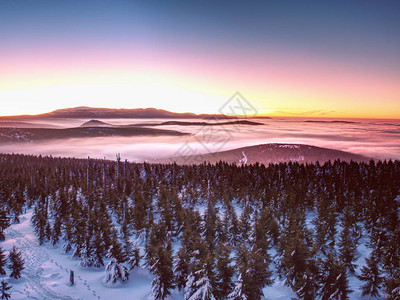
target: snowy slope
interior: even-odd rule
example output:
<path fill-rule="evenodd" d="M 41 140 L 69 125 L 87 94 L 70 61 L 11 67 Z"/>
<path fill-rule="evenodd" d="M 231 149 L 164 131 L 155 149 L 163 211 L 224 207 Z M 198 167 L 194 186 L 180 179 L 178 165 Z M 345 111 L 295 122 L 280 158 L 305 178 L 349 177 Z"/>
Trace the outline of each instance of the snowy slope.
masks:
<path fill-rule="evenodd" d="M 103 283 L 104 267 L 99 269 L 89 268 L 83 268 L 79 266 L 79 260 L 72 259 L 70 255 L 62 253 L 61 247 L 39 246 L 30 221 L 33 211 L 29 211 L 21 217 L 21 223 L 12 225 L 6 229 L 6 241 L 1 242 L 0 246 L 7 252 L 15 245 L 22 251 L 25 261 L 25 268 L 22 273 L 22 277 L 18 280 L 3 276 L 12 286 L 12 299 L 89 299 L 151 299 L 151 281 L 153 277 L 147 270 L 143 269 L 132 271 L 128 282 L 116 288 L 106 287 Z M 270 287 L 263 288 L 265 299 L 289 299 L 295 295 L 289 287 L 285 286 L 283 281 L 274 276 L 275 283 Z M 349 276 L 350 288 L 354 289 L 349 299 L 373 299 L 368 297 L 361 297 L 358 289 L 360 282 L 355 276 Z M 361 256 L 357 262 L 359 265 L 356 272 L 359 270 L 370 250 L 364 246 L 366 241 L 363 237 L 359 249 Z M 74 270 L 76 286 L 69 286 L 69 270 Z M 175 290 L 169 299 L 174 300 L 183 300 L 183 294 Z M 307 218 L 310 222 L 311 216 L 310 214 Z M 11 273 L 7 269 L 7 274 Z"/>
<path fill-rule="evenodd" d="M 25 260 L 25 268 L 20 279 L 6 278 L 8 282 L 12 285 L 11 293 L 13 299 L 108 299 L 150 299 L 149 295 L 151 291 L 150 287 L 152 276 L 147 270 L 142 269 L 131 272 L 129 281 L 118 288 L 109 288 L 104 286 L 102 281 L 104 276 L 104 268 L 96 269 L 84 269 L 79 266 L 79 260 L 70 259 L 70 255 L 63 254 L 60 247 L 54 248 L 47 246 L 39 246 L 35 235 L 30 223 L 32 211 L 21 216 L 21 223 L 13 225 L 6 229 L 6 241 L 0 243 L 0 246 L 7 252 L 15 245 L 23 252 L 23 256 Z M 69 269 L 74 270 L 76 285 L 72 287 L 68 285 L 69 281 Z M 180 299 L 183 297 L 171 297 L 171 299 Z M 7 274 L 11 273 L 7 269 Z"/>

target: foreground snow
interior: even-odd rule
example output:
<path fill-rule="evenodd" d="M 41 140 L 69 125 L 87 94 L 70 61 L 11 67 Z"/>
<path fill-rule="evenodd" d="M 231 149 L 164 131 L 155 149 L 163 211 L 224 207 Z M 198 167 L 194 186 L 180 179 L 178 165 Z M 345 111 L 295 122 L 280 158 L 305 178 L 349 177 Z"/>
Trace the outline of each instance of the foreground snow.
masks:
<path fill-rule="evenodd" d="M 55 248 L 51 248 L 47 246 L 39 246 L 37 240 L 30 223 L 32 212 L 29 212 L 21 216 L 21 224 L 13 225 L 6 229 L 6 240 L 0 244 L 3 249 L 8 252 L 14 244 L 22 251 L 25 261 L 25 268 L 22 273 L 22 277 L 17 280 L 8 277 L 7 280 L 12 286 L 11 293 L 13 299 L 108 299 L 150 299 L 152 274 L 145 270 L 137 270 L 131 273 L 129 281 L 117 288 L 110 288 L 105 286 L 103 282 L 104 274 L 104 267 L 99 269 L 86 269 L 79 266 L 79 260 L 70 259 L 70 255 L 63 254 L 60 247 Z M 69 270 L 75 271 L 75 286 L 69 286 Z M 174 294 L 170 299 L 180 299 L 183 297 L 177 297 Z"/>

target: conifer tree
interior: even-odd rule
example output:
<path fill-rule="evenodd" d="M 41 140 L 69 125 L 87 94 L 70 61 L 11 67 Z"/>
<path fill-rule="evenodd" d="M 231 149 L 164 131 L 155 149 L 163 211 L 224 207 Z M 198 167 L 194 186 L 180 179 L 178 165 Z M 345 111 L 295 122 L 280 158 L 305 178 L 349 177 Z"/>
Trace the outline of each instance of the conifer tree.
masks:
<path fill-rule="evenodd" d="M 2 280 L 0 286 L 0 291 L 1 299 L 3 299 L 7 300 L 11 298 L 11 294 L 8 292 L 12 287 L 6 281 Z"/>
<path fill-rule="evenodd" d="M 178 252 L 174 260 L 174 275 L 177 288 L 180 290 L 184 289 L 189 273 L 189 263 L 190 259 L 189 254 L 186 248 L 187 247 L 181 247 Z"/>
<path fill-rule="evenodd" d="M 39 240 L 39 244 L 41 245 L 51 236 L 46 236 L 46 227 L 48 224 L 46 207 L 44 202 L 46 197 L 43 194 L 39 200 L 40 202 L 35 206 L 32 218 L 33 228 L 34 226 L 35 231 L 38 236 Z"/>
<path fill-rule="evenodd" d="M 185 293 L 184 300 L 216 300 L 214 293 L 214 288 L 212 282 L 212 280 L 209 275 L 207 271 L 207 267 L 203 265 L 203 268 L 201 268 L 194 273 L 190 273 L 185 289 Z"/>
<path fill-rule="evenodd" d="M 117 262 L 117 259 L 113 258 L 107 265 L 105 271 L 105 276 L 104 280 L 107 286 L 117 286 L 124 282 L 128 280 L 129 276 L 129 272 L 127 268 L 123 265 Z"/>
<path fill-rule="evenodd" d="M 85 242 L 82 247 L 80 251 L 80 257 L 81 261 L 80 262 L 80 266 L 84 268 L 89 267 L 91 267 L 93 264 L 92 249 L 91 247 L 89 238 L 87 237 Z"/>
<path fill-rule="evenodd" d="M 9 254 L 9 260 L 10 262 L 9 267 L 12 271 L 12 274 L 11 272 L 10 277 L 17 279 L 21 277 L 21 272 L 24 268 L 24 261 L 22 257 L 22 252 L 19 250 L 18 250 L 16 246 L 13 246 L 13 247 Z"/>
<path fill-rule="evenodd" d="M 18 186 L 12 195 L 10 203 L 10 215 L 12 224 L 19 224 L 20 222 L 19 216 L 22 212 L 23 202 L 24 204 L 23 192 L 22 188 L 19 184 Z"/>
<path fill-rule="evenodd" d="M 105 254 L 105 250 L 104 243 L 101 232 L 97 231 L 92 235 L 91 242 L 92 251 L 91 256 L 91 265 L 94 267 L 99 268 L 104 265 L 104 263 L 103 258 Z"/>
<path fill-rule="evenodd" d="M 170 243 L 167 243 L 167 245 L 159 245 L 156 251 L 156 262 L 151 266 L 150 270 L 155 276 L 151 284 L 152 288 L 152 294 L 155 300 L 163 300 L 171 294 L 171 290 L 174 286 L 174 282 L 172 266 L 173 266 L 172 251 L 172 247 Z"/>
<path fill-rule="evenodd" d="M 241 214 L 239 226 L 240 235 L 241 241 L 247 241 L 250 236 L 252 227 L 251 220 L 250 205 L 246 205 L 242 214 Z"/>
<path fill-rule="evenodd" d="M 351 291 L 349 288 L 347 276 L 346 268 L 344 264 L 338 260 L 336 252 L 332 248 L 323 261 L 322 260 L 319 277 L 320 288 L 318 292 L 319 296 L 323 299 L 348 299 L 348 296 Z"/>
<path fill-rule="evenodd" d="M 246 295 L 244 294 L 243 289 L 243 283 L 242 274 L 240 273 L 236 282 L 234 285 L 233 291 L 229 293 L 226 299 L 229 300 L 246 300 L 248 299 Z"/>
<path fill-rule="evenodd" d="M 382 269 L 386 271 L 387 275 L 390 275 L 387 277 L 392 277 L 392 274 L 395 278 L 397 274 L 393 274 L 391 273 L 396 273 L 395 271 L 400 269 L 400 227 L 392 233 L 389 239 L 389 241 L 385 248 L 384 256 L 382 264 Z M 400 200 L 400 195 L 399 198 Z"/>
<path fill-rule="evenodd" d="M 232 278 L 234 274 L 234 269 L 231 265 L 232 260 L 230 256 L 231 253 L 229 245 L 220 244 L 217 249 L 216 268 L 216 290 L 215 294 L 218 299 L 225 299 L 232 289 L 233 287 Z"/>
<path fill-rule="evenodd" d="M 315 299 L 316 291 L 318 287 L 315 277 L 316 277 L 314 272 L 308 270 L 304 273 L 303 278 L 301 281 L 301 285 L 299 289 L 295 291 L 298 298 L 299 299 L 307 300 L 311 300 Z"/>
<path fill-rule="evenodd" d="M 112 236 L 110 249 L 109 248 L 107 256 L 110 257 L 115 258 L 119 264 L 120 263 L 125 262 L 127 258 L 126 257 L 124 254 L 122 246 L 118 239 L 117 235 L 114 233 Z"/>
<path fill-rule="evenodd" d="M 237 268 L 242 276 L 243 285 L 242 287 L 244 296 L 245 294 L 248 299 L 260 300 L 263 295 L 262 289 L 266 286 L 272 284 L 273 282 L 270 277 L 271 277 L 272 273 L 269 269 L 269 257 L 265 256 L 261 249 L 257 249 L 254 247 L 250 249 L 243 245 L 238 248 L 237 261 Z"/>
<path fill-rule="evenodd" d="M 341 300 L 348 299 L 348 295 L 353 291 L 349 288 L 349 283 L 348 281 L 346 269 L 344 265 L 340 265 L 339 268 L 338 272 L 339 274 L 336 278 L 335 283 L 334 281 L 333 288 L 334 292 L 333 293 L 330 297 L 332 299 L 339 299 Z"/>
<path fill-rule="evenodd" d="M 227 207 L 224 214 L 224 218 L 222 224 L 227 237 L 227 242 L 228 242 L 234 246 L 236 246 L 239 240 L 239 222 L 237 218 L 237 216 L 233 207 L 231 203 L 227 202 Z"/>
<path fill-rule="evenodd" d="M 51 230 L 51 241 L 52 245 L 56 245 L 59 241 L 61 234 L 61 226 L 62 224 L 60 218 L 56 217 L 53 227 L 53 230 Z"/>
<path fill-rule="evenodd" d="M 381 272 L 378 260 L 375 256 L 373 252 L 371 257 L 365 259 L 366 265 L 361 268 L 361 274 L 357 277 L 366 283 L 361 286 L 362 294 L 363 296 L 370 295 L 374 297 L 380 297 L 379 291 L 382 286 L 383 281 L 383 277 L 381 276 Z"/>
<path fill-rule="evenodd" d="M 400 299 L 400 270 L 396 269 L 398 270 L 393 270 L 389 276 L 384 280 L 385 292 L 386 290 L 385 300 L 396 300 Z"/>
<path fill-rule="evenodd" d="M 133 217 L 133 221 L 135 229 L 139 232 L 146 227 L 146 211 L 148 208 L 147 198 L 144 196 L 142 192 L 138 192 L 140 193 L 135 194 L 134 199 Z"/>
<path fill-rule="evenodd" d="M 287 246 L 281 260 L 282 260 L 281 265 L 286 270 L 285 277 L 285 283 L 292 288 L 293 291 L 302 299 L 313 299 L 315 296 L 316 288 L 315 279 L 316 273 L 315 266 L 315 262 L 310 258 L 308 249 L 304 240 L 304 236 L 298 231 L 287 243 Z"/>
<path fill-rule="evenodd" d="M 215 263 L 213 255 L 207 252 L 207 245 L 205 241 L 200 241 L 199 245 L 197 246 L 199 250 L 196 250 L 191 253 L 191 257 L 189 265 L 189 275 L 188 275 L 184 291 L 184 300 L 200 300 L 204 299 L 209 300 L 215 300 L 216 294 L 216 284 Z"/>
<path fill-rule="evenodd" d="M 131 252 L 131 255 L 128 261 L 128 263 L 130 270 L 141 267 L 140 266 L 140 262 L 142 257 L 140 253 L 140 249 L 138 246 L 134 246 Z"/>
<path fill-rule="evenodd" d="M 313 220 L 313 224 L 315 225 L 316 236 L 315 234 L 314 252 L 319 252 L 325 256 L 335 244 L 336 227 L 337 219 L 336 221 L 337 214 L 335 210 L 334 203 L 328 199 L 328 196 L 325 191 L 321 191 L 319 197 L 317 204 L 317 211 L 318 215 L 316 219 Z"/>
<path fill-rule="evenodd" d="M 45 241 L 50 241 L 52 237 L 53 236 L 52 231 L 50 224 L 50 223 L 47 219 L 45 227 Z"/>
<path fill-rule="evenodd" d="M 352 235 L 350 225 L 348 222 L 343 222 L 343 228 L 340 234 L 340 239 L 338 244 L 339 248 L 339 256 L 340 260 L 344 263 L 349 272 L 353 274 L 356 266 L 353 262 L 358 258 L 357 251 L 357 246 L 358 242 L 357 238 Z"/>
<path fill-rule="evenodd" d="M 6 265 L 7 261 L 6 254 L 4 253 L 2 248 L 0 246 L 0 274 L 2 275 L 6 275 L 6 270 L 5 272 L 4 268 Z"/>
<path fill-rule="evenodd" d="M 68 221 L 70 220 L 66 220 L 64 227 L 63 225 L 62 236 L 63 236 L 62 238 L 64 241 L 63 247 L 63 251 L 66 253 L 69 253 L 73 248 L 72 242 L 73 238 L 72 235 L 73 235 L 72 231 L 72 227 L 70 222 Z"/>
<path fill-rule="evenodd" d="M 2 209 L 0 209 L 0 241 L 6 240 L 5 239 L 4 230 L 10 225 L 8 216 L 6 211 Z"/>

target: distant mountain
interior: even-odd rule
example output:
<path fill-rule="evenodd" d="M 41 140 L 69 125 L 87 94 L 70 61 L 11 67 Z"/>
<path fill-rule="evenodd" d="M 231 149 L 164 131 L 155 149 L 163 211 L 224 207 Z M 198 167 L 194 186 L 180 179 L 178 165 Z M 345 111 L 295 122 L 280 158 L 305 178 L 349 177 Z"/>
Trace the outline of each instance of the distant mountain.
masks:
<path fill-rule="evenodd" d="M 164 119 L 168 118 L 177 119 L 221 119 L 234 118 L 236 117 L 219 114 L 205 114 L 183 113 L 176 113 L 165 110 L 153 108 L 122 109 L 99 108 L 86 107 L 83 106 L 79 107 L 56 110 L 48 113 L 34 115 L 12 116 L 0 117 L 0 119 L 10 119 L 21 118 L 25 119 L 52 118 L 71 118 L 94 119 L 119 118 L 159 118 Z"/>
<path fill-rule="evenodd" d="M 160 123 L 144 123 L 125 125 L 123 125 L 127 127 L 140 126 L 147 126 L 145 127 L 153 126 L 151 127 L 158 126 L 172 126 L 170 125 L 179 126 L 213 126 L 234 125 L 265 125 L 262 123 L 246 120 L 237 120 L 233 121 L 217 122 L 199 122 L 181 121 L 177 121 L 173 120 L 175 121 L 168 121 Z"/>
<path fill-rule="evenodd" d="M 117 137 L 146 136 L 182 136 L 188 134 L 177 131 L 150 128 L 138 127 L 127 128 L 123 127 L 78 127 L 76 128 L 57 129 L 43 128 L 0 128 L 0 143 L 34 142 L 39 141 L 76 138 L 107 137 Z"/>
<path fill-rule="evenodd" d="M 173 125 L 178 126 L 212 126 L 235 125 L 263 125 L 263 123 L 256 122 L 245 120 L 234 120 L 236 121 L 214 122 L 198 122 L 172 121 L 168 121 L 160 123 L 139 123 L 135 124 L 123 125 L 117 126 L 120 127 L 130 128 L 135 127 L 148 127 L 165 126 L 169 126 Z M 94 119 L 84 123 L 79 127 L 111 127 L 116 126 L 99 120 L 98 120 Z"/>
<path fill-rule="evenodd" d="M 232 125 L 265 125 L 262 123 L 245 120 L 237 120 L 237 121 L 217 122 L 194 122 L 174 121 L 169 121 L 154 125 L 157 126 L 171 125 L 188 126 L 211 126 Z"/>
<path fill-rule="evenodd" d="M 91 120 L 89 121 L 84 123 L 79 127 L 105 127 L 110 126 L 112 125 L 98 120 Z"/>
<path fill-rule="evenodd" d="M 349 121 L 341 120 L 307 120 L 303 122 L 312 123 L 333 123 L 333 124 L 337 123 L 341 124 L 339 123 L 346 124 L 356 124 L 360 122 Z"/>
<path fill-rule="evenodd" d="M 229 163 L 244 164 L 248 164 L 261 163 L 267 165 L 270 163 L 276 163 L 293 161 L 301 163 L 314 163 L 318 161 L 322 163 L 332 160 L 339 159 L 343 161 L 368 161 L 370 158 L 360 155 L 348 152 L 314 146 L 298 144 L 260 144 L 262 145 L 250 146 L 231 150 L 192 156 L 174 157 L 154 161 L 159 163 L 175 162 L 179 164 L 196 164 L 205 162 L 216 163 L 220 161 L 224 161 Z"/>

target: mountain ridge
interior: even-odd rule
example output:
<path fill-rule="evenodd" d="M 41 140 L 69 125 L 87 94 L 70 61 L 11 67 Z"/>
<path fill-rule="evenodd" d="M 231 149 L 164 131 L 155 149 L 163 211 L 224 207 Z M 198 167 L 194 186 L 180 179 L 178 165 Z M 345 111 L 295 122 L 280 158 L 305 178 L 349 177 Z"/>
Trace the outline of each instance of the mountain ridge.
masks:
<path fill-rule="evenodd" d="M 182 113 L 172 112 L 167 110 L 154 108 L 131 108 L 133 109 L 125 108 L 104 108 L 81 106 L 78 107 L 59 109 L 49 112 L 40 114 L 32 115 L 1 116 L 0 117 L 3 120 L 24 118 L 25 119 L 70 118 L 96 119 L 101 118 L 105 119 L 112 118 L 155 118 L 166 119 L 170 118 L 183 119 L 213 119 L 234 119 L 237 117 L 221 114 L 197 114 L 188 112 Z"/>

